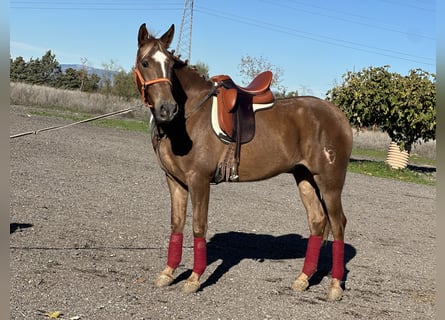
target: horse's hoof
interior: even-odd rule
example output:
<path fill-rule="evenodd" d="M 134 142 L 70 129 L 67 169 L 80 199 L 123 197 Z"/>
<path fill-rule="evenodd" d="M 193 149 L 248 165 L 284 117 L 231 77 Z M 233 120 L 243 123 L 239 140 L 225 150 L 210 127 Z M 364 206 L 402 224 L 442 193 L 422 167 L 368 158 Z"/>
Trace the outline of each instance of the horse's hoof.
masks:
<path fill-rule="evenodd" d="M 154 284 L 158 287 L 165 287 L 170 285 L 174 280 L 175 279 L 171 276 L 163 273 L 161 273 L 155 281 Z"/>
<path fill-rule="evenodd" d="M 338 301 L 342 299 L 342 297 L 343 289 L 340 287 L 331 285 L 328 290 L 327 299 L 327 301 Z"/>
<path fill-rule="evenodd" d="M 182 292 L 187 294 L 194 293 L 198 291 L 200 287 L 200 285 L 199 281 L 186 281 L 183 286 L 182 288 Z"/>
<path fill-rule="evenodd" d="M 301 279 L 297 278 L 293 283 L 291 287 L 293 289 L 291 290 L 302 292 L 306 290 L 309 286 L 309 281 L 305 279 Z"/>

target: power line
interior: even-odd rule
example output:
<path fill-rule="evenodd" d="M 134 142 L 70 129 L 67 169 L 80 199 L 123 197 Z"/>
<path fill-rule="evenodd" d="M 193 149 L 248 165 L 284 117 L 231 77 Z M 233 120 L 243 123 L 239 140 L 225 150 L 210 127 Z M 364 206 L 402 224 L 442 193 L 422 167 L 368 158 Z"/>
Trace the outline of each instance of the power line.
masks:
<path fill-rule="evenodd" d="M 103 2 L 99 1 L 100 2 L 94 1 L 10 1 L 10 4 L 33 5 L 42 5 L 40 4 L 49 5 L 67 5 L 67 4 L 71 5 L 75 4 L 76 5 L 105 5 L 103 6 L 112 5 L 123 5 L 122 1 L 117 1 L 113 2 L 108 0 Z M 174 5 L 178 5 L 182 6 L 182 1 L 173 1 L 169 2 L 163 1 L 151 1 L 150 4 L 151 6 L 154 2 L 155 4 Z M 142 5 L 147 6 L 147 1 L 142 0 L 140 1 L 134 0 L 130 2 L 124 2 L 125 5 Z"/>
<path fill-rule="evenodd" d="M 279 7 L 286 9 L 289 9 L 300 12 L 304 12 L 318 16 L 323 16 L 335 20 L 343 21 L 348 23 L 360 25 L 380 30 L 392 32 L 405 35 L 413 36 L 430 40 L 435 41 L 436 39 L 428 35 L 425 35 L 412 32 L 408 32 L 394 29 L 394 28 L 385 27 L 380 24 L 379 25 L 368 23 L 361 21 L 364 19 L 370 19 L 367 17 L 344 12 L 306 3 L 307 2 L 301 3 L 302 2 L 287 1 L 293 5 L 287 5 L 283 3 L 283 1 L 277 3 L 277 2 L 269 0 L 263 0 L 263 2 Z M 295 7 L 295 3 L 298 3 L 303 6 L 308 6 L 313 7 L 331 12 L 333 11 L 350 16 L 354 16 L 362 20 L 358 21 L 347 18 L 340 17 L 328 14 L 321 13 L 320 11 L 313 11 L 299 8 Z"/>
<path fill-rule="evenodd" d="M 266 22 L 249 18 L 237 16 L 232 14 L 224 13 L 220 11 L 217 13 L 213 10 L 202 7 L 196 7 L 195 11 L 208 15 L 240 23 L 257 27 L 264 29 L 294 36 L 332 45 L 356 50 L 402 60 L 414 62 L 426 65 L 434 66 L 435 64 L 427 61 L 432 61 L 432 59 L 416 55 L 414 55 L 403 52 L 375 47 L 359 43 L 334 38 L 305 31 L 298 30 Z M 426 61 L 419 61 L 419 59 L 426 60 Z"/>
<path fill-rule="evenodd" d="M 433 12 L 436 10 L 432 8 L 428 8 L 411 4 L 412 3 L 407 3 L 406 1 L 400 2 L 388 0 L 378 0 L 380 1 L 389 4 L 397 6 L 403 6 L 407 8 L 411 8 L 411 9 L 428 11 Z M 419 1 L 418 2 L 425 4 L 427 3 L 420 1 Z M 434 2 L 433 3 L 434 5 Z"/>
<path fill-rule="evenodd" d="M 249 25 L 276 32 L 340 47 L 352 49 L 402 60 L 414 62 L 426 65 L 434 66 L 433 59 L 398 51 L 394 50 L 375 47 L 360 43 L 339 39 L 305 31 L 299 30 L 254 19 L 235 15 L 202 7 L 197 7 L 194 10 L 204 14 L 236 22 L 242 24 Z M 11 9 L 48 10 L 81 10 L 98 11 L 107 10 L 114 11 L 121 10 L 136 11 L 146 10 L 169 11 L 180 11 L 184 2 L 174 1 L 169 2 L 161 1 L 152 2 L 148 9 L 146 5 L 146 1 L 114 2 L 108 0 L 104 2 L 58 1 L 10 1 Z M 375 25 L 354 21 L 350 19 L 336 17 L 331 15 L 323 15 L 330 18 L 342 20 L 349 23 L 354 23 L 393 32 L 402 33 L 403 32 L 389 28 L 381 27 Z M 190 19 L 187 23 L 190 27 L 187 53 L 190 57 L 191 39 L 191 23 L 193 11 L 193 0 L 192 2 L 192 10 L 189 10 Z M 300 10 L 296 8 L 282 3 L 277 4 L 264 0 L 264 1 L 287 9 Z M 403 33 L 408 35 L 412 35 L 432 40 L 435 38 L 427 36 L 413 33 Z M 185 0 L 183 11 L 186 15 L 187 4 L 191 0 Z M 394 3 L 393 1 L 387 0 L 379 0 L 386 2 Z M 315 13 L 308 10 L 305 11 L 314 15 Z M 315 5 L 309 6 L 323 8 Z M 181 31 L 180 36 L 184 33 Z"/>
<path fill-rule="evenodd" d="M 162 2 L 162 1 L 151 3 L 150 7 L 147 6 L 145 1 L 137 2 L 133 1 L 133 2 L 98 2 L 96 1 L 92 2 L 70 1 L 10 1 L 10 9 L 40 10 L 113 10 L 132 10 L 136 11 L 147 10 L 180 10 L 182 6 L 179 2 Z"/>

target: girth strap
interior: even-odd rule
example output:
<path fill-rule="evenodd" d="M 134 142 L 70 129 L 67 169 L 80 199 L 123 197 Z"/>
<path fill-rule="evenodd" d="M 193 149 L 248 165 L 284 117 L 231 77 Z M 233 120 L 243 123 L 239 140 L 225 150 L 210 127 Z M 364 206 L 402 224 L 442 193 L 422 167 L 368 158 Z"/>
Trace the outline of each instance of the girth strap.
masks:
<path fill-rule="evenodd" d="M 214 183 L 217 184 L 223 182 L 235 182 L 239 181 L 238 169 L 239 159 L 239 149 L 238 152 L 238 160 L 235 155 L 237 146 L 235 142 L 232 142 L 227 145 L 227 149 L 225 155 L 224 160 L 218 165 L 216 173 L 215 172 Z"/>

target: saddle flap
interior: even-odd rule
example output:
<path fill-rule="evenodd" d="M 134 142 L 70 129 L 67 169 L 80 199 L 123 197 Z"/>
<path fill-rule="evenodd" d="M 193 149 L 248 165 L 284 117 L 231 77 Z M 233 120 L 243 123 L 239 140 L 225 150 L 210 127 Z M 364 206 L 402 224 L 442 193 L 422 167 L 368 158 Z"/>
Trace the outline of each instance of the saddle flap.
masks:
<path fill-rule="evenodd" d="M 221 91 L 222 103 L 224 108 L 226 112 L 232 112 L 236 102 L 237 98 L 237 90 L 235 89 L 222 89 Z"/>
<path fill-rule="evenodd" d="M 242 144 L 246 143 L 252 140 L 255 134 L 255 115 L 253 109 L 252 96 L 246 95 L 240 95 L 236 112 L 236 115 L 234 116 L 233 129 L 233 137 L 235 137 L 235 140 L 239 139 L 239 142 Z"/>
<path fill-rule="evenodd" d="M 233 118 L 234 114 L 232 112 L 235 106 L 237 97 L 237 91 L 234 89 L 225 89 L 221 88 L 217 96 L 218 106 L 217 105 L 218 113 L 218 121 L 221 128 L 230 138 L 233 134 Z"/>

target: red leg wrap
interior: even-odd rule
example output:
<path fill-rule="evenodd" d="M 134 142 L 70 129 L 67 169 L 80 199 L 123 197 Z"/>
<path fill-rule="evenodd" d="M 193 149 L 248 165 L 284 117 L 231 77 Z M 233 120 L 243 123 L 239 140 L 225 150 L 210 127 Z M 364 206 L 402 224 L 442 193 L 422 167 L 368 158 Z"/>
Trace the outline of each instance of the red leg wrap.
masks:
<path fill-rule="evenodd" d="M 196 238 L 195 236 L 194 241 L 194 263 L 193 272 L 197 273 L 199 275 L 203 274 L 206 268 L 207 264 L 206 240 L 205 238 Z"/>
<path fill-rule="evenodd" d="M 173 234 L 173 232 L 170 237 L 170 239 L 168 251 L 168 256 L 167 265 L 172 268 L 176 269 L 181 261 L 182 257 L 183 235 L 182 233 L 177 233 Z"/>
<path fill-rule="evenodd" d="M 342 279 L 344 275 L 344 241 L 342 241 L 334 240 L 332 247 L 332 253 L 333 261 L 332 259 L 333 264 L 332 269 L 332 278 L 339 279 L 337 280 L 342 280 Z"/>
<path fill-rule="evenodd" d="M 322 242 L 322 236 L 316 236 L 310 235 L 307 246 L 306 254 L 304 262 L 304 264 L 302 272 L 308 276 L 309 277 L 313 275 L 317 269 L 318 262 L 321 244 Z"/>

